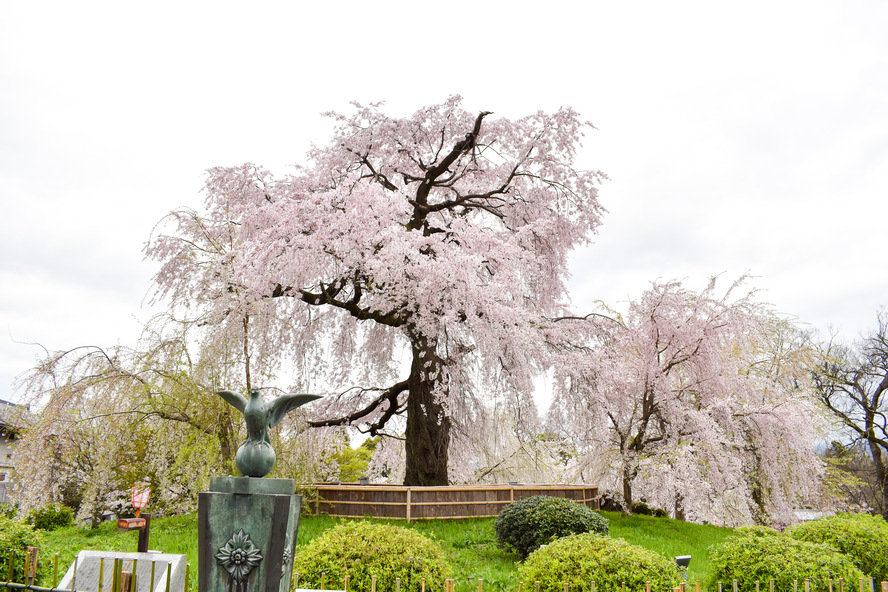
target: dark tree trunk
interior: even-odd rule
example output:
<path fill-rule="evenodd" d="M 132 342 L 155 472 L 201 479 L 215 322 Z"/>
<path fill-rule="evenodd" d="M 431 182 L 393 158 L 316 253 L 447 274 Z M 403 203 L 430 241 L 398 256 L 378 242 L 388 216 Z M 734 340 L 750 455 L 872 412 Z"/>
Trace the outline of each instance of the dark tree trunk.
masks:
<path fill-rule="evenodd" d="M 632 515 L 632 503 L 633 505 L 631 482 L 634 475 L 631 472 L 628 467 L 624 467 L 623 474 L 623 500 L 624 508 L 623 512 L 629 515 Z"/>
<path fill-rule="evenodd" d="M 450 422 L 442 405 L 436 401 L 435 388 L 447 388 L 443 373 L 443 361 L 437 356 L 434 345 L 430 344 L 426 338 L 414 338 L 412 352 L 413 356 L 408 385 L 406 440 L 406 467 L 404 485 L 411 486 L 436 486 L 448 484 L 448 451 L 450 436 Z"/>

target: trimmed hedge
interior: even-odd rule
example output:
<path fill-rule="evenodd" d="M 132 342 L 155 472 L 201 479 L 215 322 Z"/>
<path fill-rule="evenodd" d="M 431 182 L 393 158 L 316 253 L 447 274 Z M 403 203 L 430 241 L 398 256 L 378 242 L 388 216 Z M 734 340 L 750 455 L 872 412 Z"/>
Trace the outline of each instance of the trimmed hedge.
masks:
<path fill-rule="evenodd" d="M 560 592 L 564 590 L 564 583 L 569 583 L 571 590 L 589 592 L 594 581 L 597 590 L 620 590 L 624 581 L 628 590 L 644 590 L 646 582 L 650 581 L 654 590 L 671 590 L 681 579 L 674 561 L 657 553 L 629 543 L 622 539 L 607 537 L 592 533 L 583 533 L 560 538 L 532 553 L 519 568 L 520 580 L 526 583 L 529 591 L 538 580 L 542 592 Z"/>
<path fill-rule="evenodd" d="M 24 565 L 26 546 L 41 547 L 41 535 L 22 522 L 4 517 L 0 517 L 0 572 L 5 580 L 9 573 L 9 561 L 12 560 L 13 576 L 12 581 L 19 582 L 24 582 Z M 38 561 L 38 580 L 49 574 L 48 561 Z"/>
<path fill-rule="evenodd" d="M 299 574 L 299 588 L 328 589 L 342 587 L 346 574 L 350 577 L 349 590 L 360 592 L 371 591 L 371 576 L 377 576 L 377 590 L 395 590 L 397 577 L 401 582 L 401 589 L 407 591 L 419 591 L 424 577 L 427 589 L 433 584 L 438 585 L 451 576 L 451 567 L 444 551 L 436 542 L 416 531 L 392 525 L 355 521 L 335 526 L 299 549 L 294 558 L 294 572 Z M 321 573 L 325 574 L 326 582 L 321 581 Z"/>
<path fill-rule="evenodd" d="M 773 530 L 761 527 L 738 529 L 738 533 L 710 551 L 710 586 L 715 586 L 718 581 L 729 582 L 736 579 L 741 590 L 754 590 L 756 581 L 767 583 L 770 579 L 774 579 L 778 590 L 793 590 L 793 582 L 809 579 L 814 589 L 826 590 L 830 579 L 836 580 L 842 578 L 847 582 L 856 582 L 864 575 L 849 557 L 825 545 L 798 540 Z"/>
<path fill-rule="evenodd" d="M 865 575 L 872 577 L 879 581 L 888 581 L 888 523 L 880 516 L 871 516 L 867 514 L 838 514 L 833 516 L 799 524 L 792 528 L 791 535 L 794 539 L 811 542 L 826 544 L 849 556 Z"/>
<path fill-rule="evenodd" d="M 608 521 L 592 509 L 568 499 L 548 496 L 533 496 L 510 503 L 501 510 L 495 522 L 495 530 L 500 548 L 516 550 L 522 559 L 541 546 L 555 539 L 569 535 L 590 532 L 606 535 L 608 531 Z"/>

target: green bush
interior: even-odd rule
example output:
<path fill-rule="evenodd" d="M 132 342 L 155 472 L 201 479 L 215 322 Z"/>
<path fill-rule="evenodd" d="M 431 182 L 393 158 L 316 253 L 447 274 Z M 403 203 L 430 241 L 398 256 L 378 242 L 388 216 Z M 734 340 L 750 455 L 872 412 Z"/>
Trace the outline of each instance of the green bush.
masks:
<path fill-rule="evenodd" d="M 681 580 L 674 561 L 657 553 L 629 543 L 622 539 L 611 538 L 592 533 L 585 533 L 560 538 L 532 553 L 519 568 L 520 579 L 530 591 L 536 582 L 540 582 L 540 590 L 546 592 L 561 592 L 565 583 L 570 584 L 570 589 L 588 592 L 593 581 L 597 590 L 620 590 L 624 581 L 628 590 L 643 590 L 649 580 L 653 590 L 670 590 Z"/>
<path fill-rule="evenodd" d="M 401 589 L 407 591 L 418 591 L 421 587 L 421 580 L 425 579 L 427 588 L 442 586 L 445 579 L 451 577 L 451 567 L 443 550 L 437 543 L 416 531 L 396 526 L 358 521 L 352 521 L 335 526 L 299 549 L 294 558 L 294 572 L 299 574 L 299 588 L 344 588 L 344 577 L 349 576 L 349 590 L 363 592 L 371 590 L 371 576 L 377 576 L 377 590 L 396 590 L 396 579 L 400 578 Z M 321 573 L 325 574 L 326 582 L 322 582 Z"/>
<path fill-rule="evenodd" d="M 738 529 L 738 533 L 710 551 L 710 586 L 714 587 L 718 581 L 731 582 L 736 579 L 741 590 L 754 590 L 756 580 L 765 583 L 774 578 L 777 589 L 792 590 L 794 580 L 800 582 L 810 578 L 812 590 L 826 590 L 830 579 L 836 580 L 842 578 L 847 582 L 857 582 L 863 575 L 850 558 L 825 545 L 798 540 L 771 529 L 756 527 L 757 528 Z"/>
<path fill-rule="evenodd" d="M 636 502 L 631 505 L 632 514 L 637 515 L 645 515 L 649 516 L 653 514 L 652 509 L 646 504 L 642 502 Z"/>
<path fill-rule="evenodd" d="M 518 500 L 507 505 L 501 510 L 495 522 L 495 530 L 500 548 L 516 550 L 522 559 L 541 546 L 557 538 L 569 535 L 590 532 L 606 535 L 608 531 L 608 520 L 586 506 L 564 498 L 545 496 L 535 496 Z"/>
<path fill-rule="evenodd" d="M 668 512 L 660 508 L 657 508 L 653 510 L 653 514 L 652 515 L 657 518 L 667 518 L 668 516 Z"/>
<path fill-rule="evenodd" d="M 9 562 L 12 561 L 13 573 L 12 581 L 24 583 L 24 565 L 27 546 L 39 547 L 41 543 L 40 534 L 27 525 L 19 521 L 0 516 L 0 577 L 6 580 L 9 574 Z M 45 556 L 43 561 L 38 561 L 38 578 L 46 576 L 48 571 L 47 563 Z"/>
<path fill-rule="evenodd" d="M 50 504 L 39 508 L 35 508 L 30 511 L 26 520 L 28 524 L 39 530 L 51 531 L 60 528 L 70 526 L 74 523 L 74 517 L 71 509 L 65 506 L 53 504 Z"/>
<path fill-rule="evenodd" d="M 18 514 L 19 508 L 18 504 L 0 503 L 0 516 L 11 519 L 15 519 Z"/>
<path fill-rule="evenodd" d="M 834 516 L 800 524 L 792 528 L 791 536 L 798 540 L 826 544 L 849 556 L 866 575 L 874 578 L 878 581 L 888 581 L 888 523 L 882 517 L 863 514 L 838 514 Z"/>

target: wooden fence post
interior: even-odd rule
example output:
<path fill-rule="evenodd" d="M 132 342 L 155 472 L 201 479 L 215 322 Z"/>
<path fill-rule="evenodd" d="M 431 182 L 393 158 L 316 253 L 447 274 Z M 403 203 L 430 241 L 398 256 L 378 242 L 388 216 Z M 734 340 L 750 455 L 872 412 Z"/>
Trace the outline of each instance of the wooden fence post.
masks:
<path fill-rule="evenodd" d="M 411 521 L 411 504 L 412 492 L 411 488 L 407 488 L 406 495 L 406 520 L 409 524 Z"/>
<path fill-rule="evenodd" d="M 35 579 L 36 579 L 38 554 L 39 554 L 39 548 L 28 546 L 26 552 L 25 577 L 25 583 L 32 586 Z"/>

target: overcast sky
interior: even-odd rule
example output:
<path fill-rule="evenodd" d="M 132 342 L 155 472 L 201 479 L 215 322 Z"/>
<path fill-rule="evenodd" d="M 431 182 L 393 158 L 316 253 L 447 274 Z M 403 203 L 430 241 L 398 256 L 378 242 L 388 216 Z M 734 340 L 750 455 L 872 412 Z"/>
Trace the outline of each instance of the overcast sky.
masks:
<path fill-rule="evenodd" d="M 319 113 L 347 109 L 349 101 L 385 101 L 390 114 L 407 116 L 419 107 L 461 93 L 468 108 L 513 117 L 570 104 L 596 125 L 575 164 L 609 174 L 599 198 L 609 211 L 594 244 L 572 257 L 572 297 L 577 310 L 589 309 L 595 299 L 617 305 L 639 295 L 654 279 L 680 279 L 699 289 L 711 275 L 723 274 L 726 284 L 746 271 L 776 309 L 821 330 L 834 324 L 848 340 L 874 326 L 877 308 L 888 304 L 888 8 L 885 0 L 828 2 L 577 2 L 309 2 L 48 2 L 4 2 L 0 20 L 0 320 L 0 398 L 10 399 L 12 379 L 34 365 L 38 342 L 51 349 L 135 343 L 156 264 L 142 261 L 142 246 L 163 214 L 180 206 L 200 207 L 203 171 L 212 166 L 255 162 L 280 173 L 303 157 L 311 143 L 324 143 L 331 125 Z"/>

